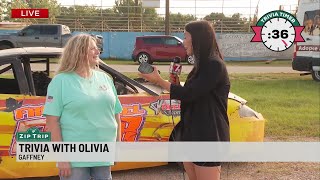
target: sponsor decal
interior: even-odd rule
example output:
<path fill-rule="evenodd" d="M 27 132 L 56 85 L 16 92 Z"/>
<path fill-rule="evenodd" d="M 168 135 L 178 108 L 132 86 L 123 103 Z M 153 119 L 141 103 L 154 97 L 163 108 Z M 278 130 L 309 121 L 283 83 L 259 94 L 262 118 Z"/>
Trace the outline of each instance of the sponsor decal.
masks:
<path fill-rule="evenodd" d="M 12 139 L 9 151 L 9 154 L 12 156 L 16 155 L 17 138 L 20 136 L 19 140 L 33 141 L 37 141 L 38 140 L 43 139 L 46 141 L 50 139 L 51 141 L 51 133 L 49 137 L 45 136 L 41 136 L 43 135 L 50 132 L 45 132 L 46 130 L 46 123 L 45 119 L 32 119 L 30 120 L 21 120 L 17 121 L 16 128 L 14 132 L 14 135 Z M 20 133 L 22 133 L 22 135 L 17 135 Z M 36 136 L 39 135 L 40 135 L 40 137 Z"/>
<path fill-rule="evenodd" d="M 124 105 L 123 103 L 123 109 L 121 115 L 121 130 L 122 136 L 121 140 L 124 141 L 132 142 L 134 141 L 138 141 L 142 129 L 145 122 L 145 116 L 147 115 L 147 111 L 141 107 L 141 104 L 128 104 Z"/>
<path fill-rule="evenodd" d="M 161 111 L 161 113 L 166 115 L 169 116 L 180 116 L 180 101 L 178 100 L 172 100 L 166 99 L 164 100 L 159 100 L 155 102 L 152 102 L 149 107 L 154 111 L 157 116 Z M 171 104 L 170 106 L 170 102 L 171 100 Z"/>
<path fill-rule="evenodd" d="M 42 104 L 38 104 L 40 105 L 26 105 L 19 108 L 15 110 L 14 111 L 14 118 L 16 121 L 23 120 L 37 119 L 41 119 L 45 118 L 42 114 L 44 109 L 44 105 Z"/>
<path fill-rule="evenodd" d="M 16 110 L 16 109 L 21 107 L 23 103 L 23 101 L 17 101 L 16 99 L 12 98 L 8 98 L 5 103 L 6 107 L 0 107 L 0 111 L 8 112 L 12 112 L 12 111 Z"/>
<path fill-rule="evenodd" d="M 320 45 L 298 45 L 297 47 L 297 51 L 320 51 Z"/>

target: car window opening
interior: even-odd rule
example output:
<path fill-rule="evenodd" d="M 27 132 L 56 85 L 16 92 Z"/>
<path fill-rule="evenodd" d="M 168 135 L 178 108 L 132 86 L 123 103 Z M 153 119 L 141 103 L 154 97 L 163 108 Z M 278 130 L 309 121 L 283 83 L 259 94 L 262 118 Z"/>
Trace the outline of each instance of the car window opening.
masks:
<path fill-rule="evenodd" d="M 58 56 L 54 54 L 43 55 L 39 54 L 30 54 L 21 56 L 18 55 L 14 57 L 13 56 L 3 57 L 3 61 L 0 65 L 0 94 L 18 94 L 42 96 L 46 96 L 48 86 L 52 79 L 52 75 L 53 73 L 50 68 L 50 63 L 48 63 L 52 61 L 52 58 L 58 58 Z M 137 93 L 146 92 L 153 96 L 159 96 L 161 93 L 158 89 L 154 90 L 148 86 L 146 87 L 147 83 L 138 82 L 128 77 L 113 69 L 103 62 L 99 63 L 99 69 L 103 72 L 109 75 L 113 80 L 117 94 L 118 95 L 139 94 Z"/>
<path fill-rule="evenodd" d="M 3 64 L 5 65 L 0 65 L 0 94 L 20 94 L 20 92 L 18 82 L 16 78 L 14 78 L 13 69 L 12 70 L 13 65 L 11 64 Z"/>

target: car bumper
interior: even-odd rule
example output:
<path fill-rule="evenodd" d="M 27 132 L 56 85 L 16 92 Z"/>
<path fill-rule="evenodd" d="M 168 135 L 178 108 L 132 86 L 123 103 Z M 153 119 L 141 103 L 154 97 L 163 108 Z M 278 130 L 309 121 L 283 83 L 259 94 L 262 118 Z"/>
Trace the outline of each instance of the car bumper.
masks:
<path fill-rule="evenodd" d="M 133 53 L 131 56 L 131 58 L 134 60 L 132 61 L 136 61 L 136 57 Z"/>
<path fill-rule="evenodd" d="M 298 56 L 294 58 L 293 58 L 292 62 L 292 66 L 293 70 L 302 71 L 310 71 L 312 70 L 312 66 L 320 66 L 320 61 L 318 59 L 310 57 Z"/>

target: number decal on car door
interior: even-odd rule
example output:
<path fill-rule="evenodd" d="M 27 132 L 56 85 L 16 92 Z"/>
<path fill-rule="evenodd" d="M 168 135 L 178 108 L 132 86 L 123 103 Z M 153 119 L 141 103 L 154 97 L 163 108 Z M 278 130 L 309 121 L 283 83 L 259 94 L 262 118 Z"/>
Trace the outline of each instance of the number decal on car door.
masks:
<path fill-rule="evenodd" d="M 142 108 L 140 104 L 131 104 L 129 105 L 123 105 L 123 110 L 121 114 L 121 123 L 122 141 L 130 141 L 128 142 L 138 141 L 139 137 L 145 121 L 145 117 L 147 113 L 147 111 L 146 110 Z"/>

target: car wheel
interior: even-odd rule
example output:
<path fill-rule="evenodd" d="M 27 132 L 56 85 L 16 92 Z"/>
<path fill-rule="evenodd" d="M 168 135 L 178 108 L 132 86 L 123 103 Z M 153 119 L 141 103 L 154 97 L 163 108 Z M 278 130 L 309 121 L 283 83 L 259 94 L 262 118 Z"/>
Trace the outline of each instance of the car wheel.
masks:
<path fill-rule="evenodd" d="M 320 82 L 320 71 L 312 71 L 312 78 L 316 81 Z"/>
<path fill-rule="evenodd" d="M 3 44 L 5 45 L 0 45 L 0 50 L 8 49 L 13 48 L 9 45 L 7 45 Z"/>
<path fill-rule="evenodd" d="M 141 53 L 137 56 L 137 60 L 139 63 L 143 63 L 143 62 L 151 64 L 150 58 L 149 54 L 145 53 Z"/>
<path fill-rule="evenodd" d="M 187 56 L 187 63 L 193 65 L 195 61 L 194 62 L 194 57 L 192 56 Z"/>

